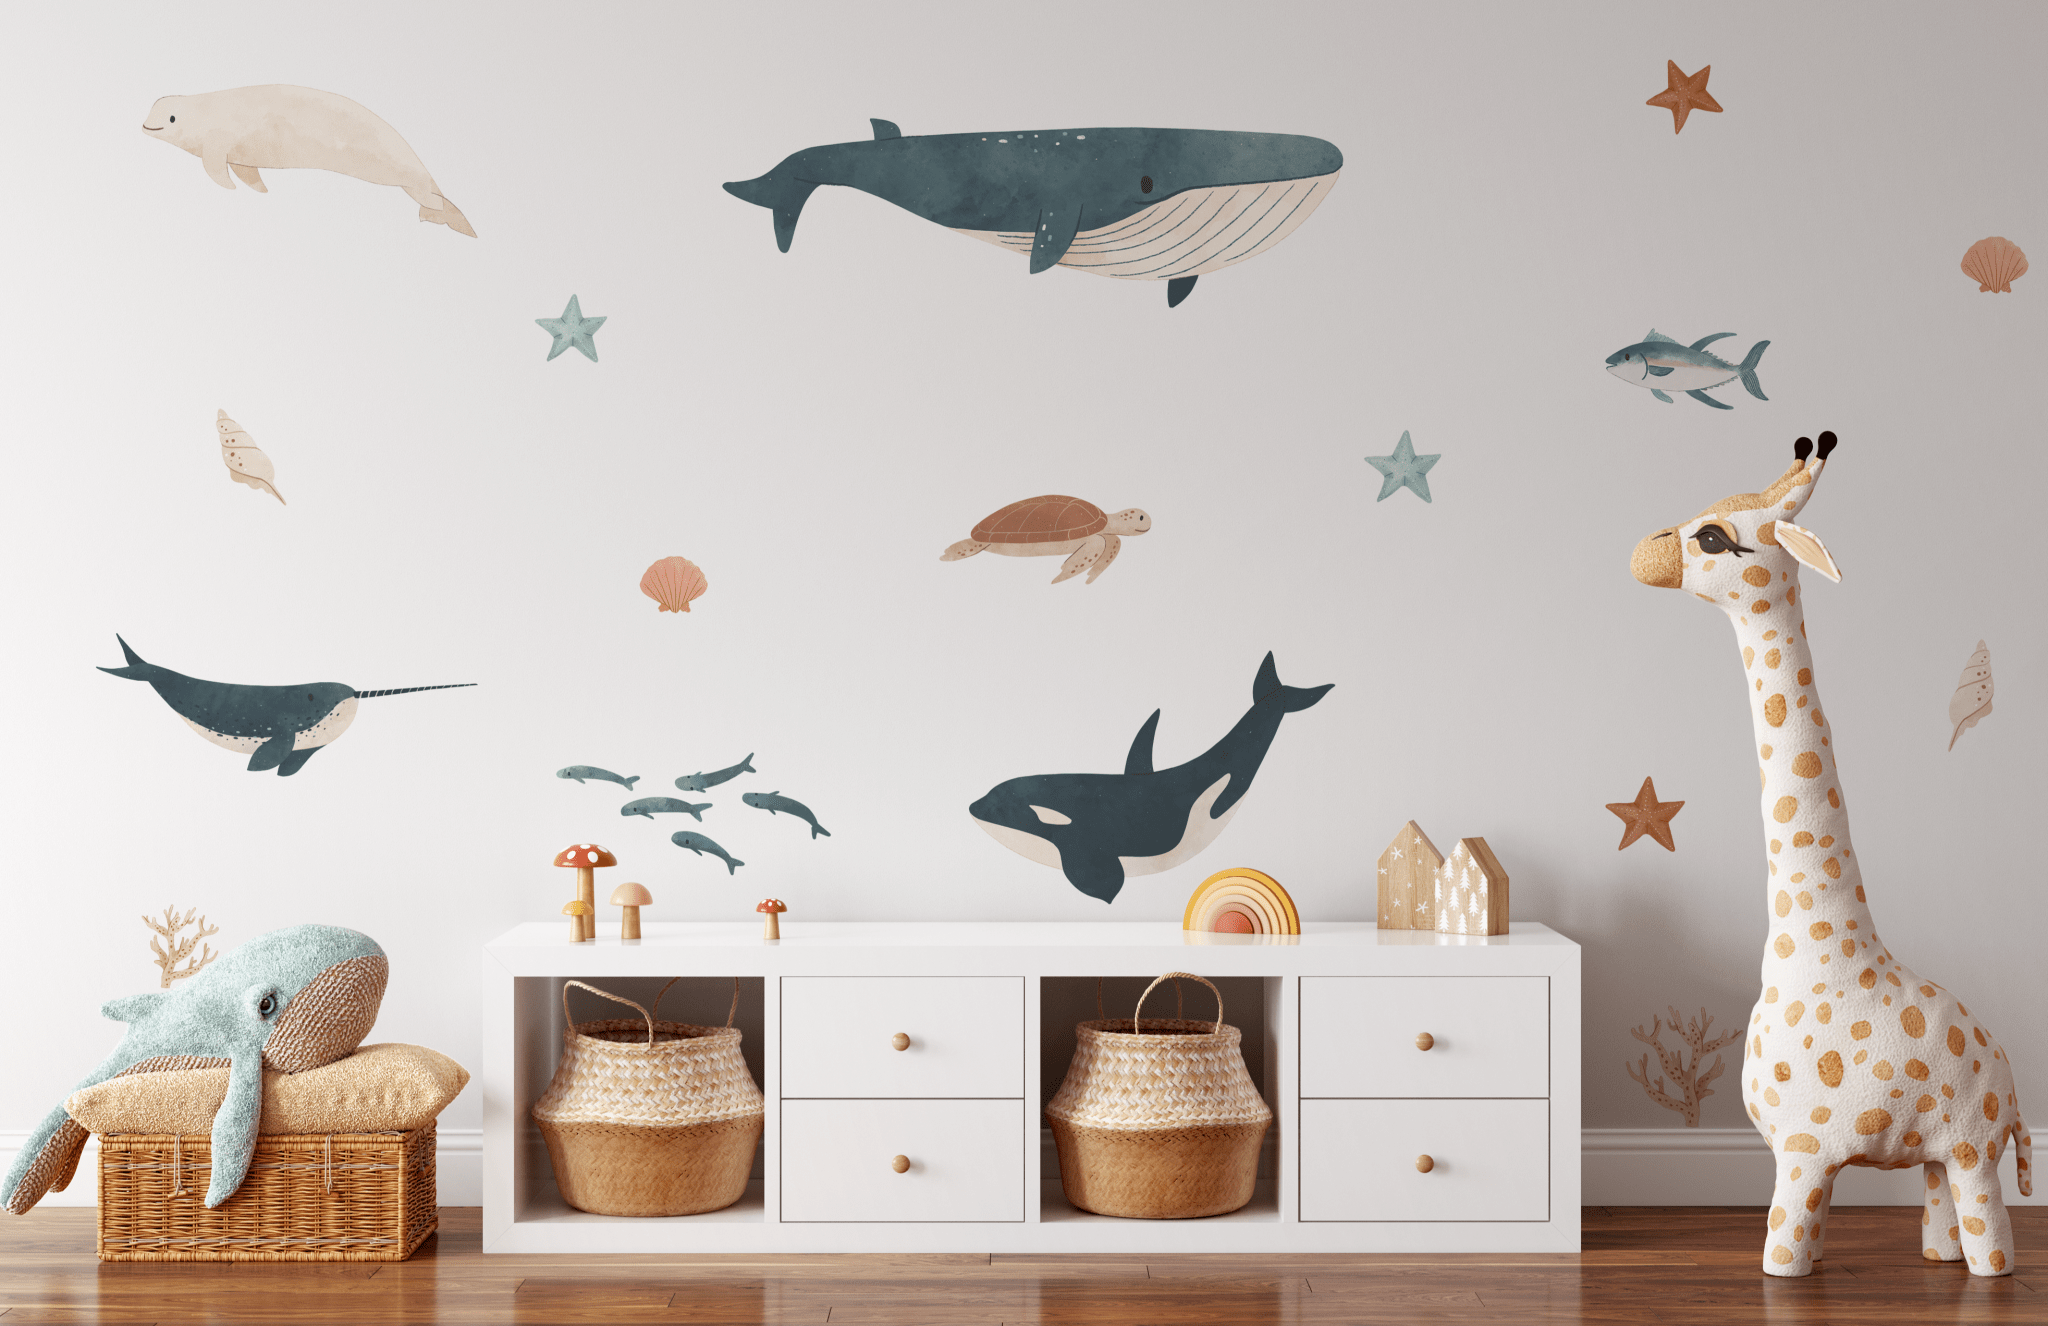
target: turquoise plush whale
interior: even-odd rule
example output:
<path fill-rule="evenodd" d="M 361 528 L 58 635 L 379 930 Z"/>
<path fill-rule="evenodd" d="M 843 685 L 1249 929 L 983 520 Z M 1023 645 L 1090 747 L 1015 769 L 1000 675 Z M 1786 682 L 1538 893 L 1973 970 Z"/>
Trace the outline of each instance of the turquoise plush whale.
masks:
<path fill-rule="evenodd" d="M 263 1071 L 300 1072 L 342 1059 L 356 1050 L 374 1023 L 388 977 L 388 960 L 377 942 L 354 930 L 310 923 L 263 934 L 234 949 L 171 991 L 112 999 L 101 1008 L 104 1016 L 129 1024 L 127 1032 L 112 1054 L 72 1088 L 76 1091 L 130 1073 L 226 1065 L 230 1070 L 228 1092 L 211 1129 L 211 1177 L 204 1205 L 217 1208 L 238 1190 L 247 1172 L 259 1130 Z M 59 1104 L 27 1138 L 0 1186 L 0 1206 L 17 1215 L 29 1211 L 46 1191 L 66 1186 L 87 1135 Z"/>
<path fill-rule="evenodd" d="M 752 807 L 767 810 L 772 814 L 777 812 L 789 814 L 810 824 L 812 838 L 822 835 L 831 836 L 829 831 L 823 829 L 807 806 L 792 799 L 783 797 L 777 792 L 763 793 L 747 793 L 742 796 L 743 803 Z"/>

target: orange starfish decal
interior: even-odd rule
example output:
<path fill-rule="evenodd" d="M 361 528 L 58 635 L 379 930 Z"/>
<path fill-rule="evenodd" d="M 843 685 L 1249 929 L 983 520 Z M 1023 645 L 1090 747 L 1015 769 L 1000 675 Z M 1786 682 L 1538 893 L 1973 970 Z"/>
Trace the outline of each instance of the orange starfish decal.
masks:
<path fill-rule="evenodd" d="M 1674 116 L 1674 134 L 1681 132 L 1691 109 L 1720 113 L 1723 109 L 1706 90 L 1712 65 L 1704 66 L 1695 74 L 1686 76 L 1675 62 L 1667 61 L 1667 89 L 1647 100 L 1647 105 L 1669 108 Z"/>
<path fill-rule="evenodd" d="M 1675 844 L 1669 823 L 1685 803 L 1681 801 L 1666 803 L 1657 801 L 1652 778 L 1647 777 L 1633 802 L 1607 803 L 1607 809 L 1623 820 L 1627 828 L 1618 850 L 1625 849 L 1646 834 L 1668 850 L 1675 851 Z"/>

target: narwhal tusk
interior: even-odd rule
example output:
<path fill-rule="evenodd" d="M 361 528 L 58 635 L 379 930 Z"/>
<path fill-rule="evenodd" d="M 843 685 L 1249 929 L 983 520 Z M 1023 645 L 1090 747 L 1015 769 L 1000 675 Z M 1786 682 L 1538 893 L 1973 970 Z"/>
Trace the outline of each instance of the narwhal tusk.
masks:
<path fill-rule="evenodd" d="M 461 683 L 365 691 L 356 692 L 356 698 L 370 698 L 437 689 L 463 688 L 478 685 L 474 683 Z"/>

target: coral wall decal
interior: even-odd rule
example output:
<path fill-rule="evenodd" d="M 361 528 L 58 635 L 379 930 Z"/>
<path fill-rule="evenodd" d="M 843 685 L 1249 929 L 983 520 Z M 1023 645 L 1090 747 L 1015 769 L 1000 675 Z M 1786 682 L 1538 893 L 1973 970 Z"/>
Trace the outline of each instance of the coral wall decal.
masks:
<path fill-rule="evenodd" d="M 1630 1034 L 1655 1050 L 1663 1073 L 1652 1083 L 1647 1065 L 1649 1057 L 1647 1051 L 1636 1065 L 1624 1065 L 1631 1079 L 1642 1085 L 1651 1100 L 1684 1116 L 1687 1127 L 1698 1127 L 1701 1101 L 1714 1093 L 1709 1084 L 1723 1073 L 1723 1057 L 1716 1054 L 1713 1063 L 1702 1070 L 1703 1057 L 1741 1039 L 1739 1030 L 1730 1030 L 1708 1040 L 1712 1019 L 1703 1008 L 1695 1019 L 1683 1019 L 1674 1006 L 1670 1011 L 1671 1029 L 1681 1037 L 1685 1054 L 1661 1043 L 1662 1019 L 1653 1019 L 1653 1027 L 1647 1033 L 1638 1025 Z"/>

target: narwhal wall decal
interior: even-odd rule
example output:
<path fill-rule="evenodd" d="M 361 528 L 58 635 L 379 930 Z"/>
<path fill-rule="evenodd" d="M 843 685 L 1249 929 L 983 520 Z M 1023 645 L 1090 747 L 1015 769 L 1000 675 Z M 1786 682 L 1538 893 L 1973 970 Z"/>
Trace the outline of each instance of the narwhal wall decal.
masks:
<path fill-rule="evenodd" d="M 117 677 L 148 682 L 165 702 L 200 736 L 226 749 L 250 755 L 248 770 L 259 772 L 275 768 L 280 777 L 295 774 L 319 750 L 339 737 L 352 723 L 359 699 L 436 689 L 460 688 L 474 683 L 359 691 L 341 683 L 325 682 L 286 686 L 261 686 L 219 683 L 192 678 L 145 661 L 117 635 L 127 662 L 126 667 L 98 669 Z"/>

